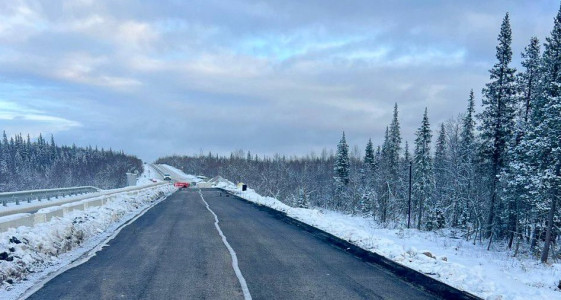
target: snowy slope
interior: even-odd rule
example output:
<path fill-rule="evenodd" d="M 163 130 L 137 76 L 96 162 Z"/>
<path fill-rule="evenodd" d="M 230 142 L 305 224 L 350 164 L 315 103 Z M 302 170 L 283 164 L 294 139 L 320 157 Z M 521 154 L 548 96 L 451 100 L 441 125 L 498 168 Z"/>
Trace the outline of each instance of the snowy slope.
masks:
<path fill-rule="evenodd" d="M 368 218 L 347 215 L 327 210 L 293 208 L 273 198 L 261 196 L 250 189 L 244 193 L 234 185 L 223 182 L 217 185 L 255 203 L 273 208 L 301 221 L 335 235 L 367 250 L 380 254 L 394 261 L 423 273 L 457 288 L 474 294 L 486 299 L 561 299 L 561 291 L 555 287 L 561 278 L 561 264 L 544 265 L 532 258 L 514 258 L 505 253 L 494 251 L 486 251 L 484 247 L 472 243 L 463 239 L 453 239 L 450 232 L 427 232 L 414 229 L 384 229 Z"/>
<path fill-rule="evenodd" d="M 48 222 L 29 227 L 22 226 L 17 228 L 12 228 L 0 234 L 0 299 L 15 299 L 28 289 L 48 278 L 50 274 L 55 273 L 74 262 L 82 262 L 93 255 L 128 221 L 138 216 L 176 190 L 172 185 L 167 184 L 153 187 L 148 187 L 138 191 L 129 191 L 125 188 L 123 192 L 115 195 L 104 206 L 90 207 L 85 210 L 75 210 L 61 217 L 57 217 Z"/>
<path fill-rule="evenodd" d="M 144 171 L 138 178 L 137 182 L 137 186 L 139 185 L 143 185 L 155 183 L 151 180 L 155 180 L 158 182 L 163 180 L 163 179 L 159 173 L 155 170 L 151 164 L 144 164 Z"/>
<path fill-rule="evenodd" d="M 180 170 L 174 167 L 170 166 L 166 164 L 160 164 L 157 166 L 160 166 L 163 170 L 167 170 L 170 175 L 175 179 L 182 181 L 191 182 L 199 182 L 202 180 L 196 177 L 197 176 L 187 174 Z"/>

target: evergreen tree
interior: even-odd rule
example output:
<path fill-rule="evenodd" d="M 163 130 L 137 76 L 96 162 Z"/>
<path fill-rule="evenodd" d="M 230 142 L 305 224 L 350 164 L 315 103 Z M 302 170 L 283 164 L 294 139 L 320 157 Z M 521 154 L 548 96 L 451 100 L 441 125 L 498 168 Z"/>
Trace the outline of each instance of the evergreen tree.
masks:
<path fill-rule="evenodd" d="M 515 69 L 510 67 L 512 56 L 511 43 L 512 37 L 508 12 L 503 20 L 498 38 L 499 44 L 496 49 L 497 50 L 496 57 L 498 61 L 490 71 L 490 81 L 483 90 L 483 100 L 482 102 L 484 109 L 480 116 L 481 123 L 482 155 L 488 164 L 491 182 L 490 191 L 490 198 L 488 208 L 487 226 L 486 235 L 490 236 L 496 221 L 495 220 L 497 205 L 502 205 L 500 196 L 499 183 L 499 176 L 505 165 L 506 161 L 507 146 L 511 139 L 513 134 L 516 101 L 515 96 L 516 89 L 515 78 Z"/>
<path fill-rule="evenodd" d="M 522 206 L 528 206 L 529 197 L 524 191 L 525 187 L 529 185 L 528 178 L 523 165 L 526 154 L 524 148 L 519 145 L 525 133 L 528 129 L 532 106 L 534 105 L 539 92 L 540 59 L 540 46 L 537 38 L 533 37 L 530 41 L 530 43 L 522 54 L 524 71 L 517 75 L 518 83 L 518 107 L 519 111 L 516 126 L 516 136 L 512 148 L 508 151 L 509 162 L 501 177 L 501 183 L 506 187 L 504 195 L 505 200 L 508 204 L 508 208 L 505 212 L 505 216 L 508 220 L 508 233 L 509 237 L 508 248 L 512 247 L 515 234 L 521 239 L 521 230 L 520 217 Z"/>
<path fill-rule="evenodd" d="M 406 140 L 405 144 L 404 159 L 407 163 L 407 167 L 408 169 L 408 164 L 411 160 L 411 156 L 410 154 L 408 142 Z"/>
<path fill-rule="evenodd" d="M 426 209 L 427 203 L 431 200 L 431 196 L 433 187 L 433 175 L 430 146 L 432 136 L 429 122 L 427 109 L 425 109 L 421 125 L 416 133 L 414 157 L 413 170 L 413 193 L 417 208 L 417 228 L 421 230 L 421 226 L 423 219 L 423 214 Z"/>
<path fill-rule="evenodd" d="M 390 205 L 395 204 L 398 193 L 398 189 L 400 178 L 400 162 L 399 157 L 401 149 L 401 139 L 400 126 L 398 118 L 398 107 L 396 103 L 394 107 L 392 120 L 390 126 L 386 130 L 384 141 L 381 153 L 382 166 L 381 167 L 384 171 L 378 174 L 382 179 L 379 183 L 380 194 L 379 201 L 381 221 L 385 224 L 390 206 Z"/>
<path fill-rule="evenodd" d="M 377 160 L 375 156 L 374 149 L 371 139 L 370 138 L 365 149 L 365 154 L 363 163 L 363 167 L 361 171 L 361 186 L 359 192 L 359 198 L 358 211 L 363 215 L 369 215 L 372 210 L 372 203 L 374 199 L 375 193 L 375 173 L 377 166 Z"/>
<path fill-rule="evenodd" d="M 443 122 L 440 127 L 441 127 L 436 141 L 436 145 L 434 161 L 434 170 L 435 188 L 434 199 L 438 205 L 444 203 L 444 198 L 448 189 L 449 179 L 447 175 L 448 171 L 448 166 L 447 164 L 448 160 L 446 150 L 446 134 L 444 124 Z"/>
<path fill-rule="evenodd" d="M 475 114 L 475 102 L 473 90 L 471 89 L 468 100 L 468 106 L 465 114 L 462 120 L 462 127 L 460 133 L 460 144 L 459 155 L 460 159 L 459 166 L 459 174 L 460 178 L 459 183 L 459 194 L 461 213 L 460 219 L 462 225 L 466 225 L 469 213 L 474 208 L 468 204 L 472 201 L 475 194 L 475 151 L 476 147 L 475 140 L 475 122 L 474 118 Z"/>
<path fill-rule="evenodd" d="M 372 141 L 370 138 L 365 149 L 364 163 L 369 172 L 374 173 L 376 166 L 375 155 L 373 146 Z"/>
<path fill-rule="evenodd" d="M 295 207 L 300 208 L 309 208 L 309 196 L 305 191 L 305 190 L 301 188 L 299 191 L 296 203 L 295 202 Z"/>
<path fill-rule="evenodd" d="M 334 170 L 336 177 L 336 181 L 346 186 L 349 184 L 349 171 L 350 165 L 349 152 L 349 148 L 346 142 L 344 131 L 342 137 L 337 147 L 336 159 L 335 161 Z"/>
<path fill-rule="evenodd" d="M 532 194 L 533 201 L 532 206 L 547 213 L 545 242 L 541 257 L 542 262 L 546 262 L 548 258 L 550 245 L 553 237 L 555 214 L 557 214 L 558 201 L 561 196 L 561 139 L 561 100 L 561 8 L 555 18 L 554 27 L 550 35 L 546 40 L 543 56 L 540 69 L 541 83 L 535 105 L 532 105 L 531 119 L 527 131 L 520 144 L 521 153 L 525 153 L 521 169 L 527 174 L 525 182 L 532 183 L 527 186 L 528 193 Z"/>
<path fill-rule="evenodd" d="M 525 124 L 529 119 L 533 102 L 535 102 L 535 98 L 538 94 L 540 67 L 540 45 L 537 37 L 532 37 L 529 45 L 525 47 L 522 57 L 523 60 L 521 64 L 524 69 L 524 71 L 518 74 L 517 79 L 519 96 L 521 121 Z"/>
<path fill-rule="evenodd" d="M 387 151 L 387 155 L 389 171 L 389 176 L 388 181 L 395 192 L 397 183 L 399 179 L 399 157 L 401 149 L 401 141 L 400 126 L 398 118 L 398 107 L 396 102 L 394 108 L 392 121 L 389 128 L 388 144 Z"/>

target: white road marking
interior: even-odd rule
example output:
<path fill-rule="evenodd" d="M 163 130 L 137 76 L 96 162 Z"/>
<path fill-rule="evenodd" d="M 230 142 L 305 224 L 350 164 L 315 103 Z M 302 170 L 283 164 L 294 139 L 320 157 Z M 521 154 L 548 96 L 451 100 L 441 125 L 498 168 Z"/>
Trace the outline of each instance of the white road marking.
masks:
<path fill-rule="evenodd" d="M 219 234 L 222 238 L 223 242 L 227 248 L 232 258 L 232 266 L 239 281 L 244 295 L 244 300 L 251 300 L 252 298 L 245 280 L 238 265 L 238 261 L 236 253 L 233 249 L 228 242 L 219 225 L 218 226 L 219 221 L 217 216 L 212 210 L 209 206 L 209 204 L 205 201 L 201 191 L 199 188 L 199 193 L 203 202 L 205 203 L 207 209 L 211 212 L 215 219 L 215 223 L 214 224 Z"/>

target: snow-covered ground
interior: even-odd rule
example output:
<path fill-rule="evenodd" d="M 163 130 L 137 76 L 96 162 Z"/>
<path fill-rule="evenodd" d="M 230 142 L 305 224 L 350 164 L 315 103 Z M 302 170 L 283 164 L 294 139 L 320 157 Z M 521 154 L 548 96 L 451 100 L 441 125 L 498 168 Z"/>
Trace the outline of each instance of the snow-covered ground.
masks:
<path fill-rule="evenodd" d="M 70 212 L 62 217 L 57 217 L 48 222 L 38 224 L 31 227 L 24 227 L 12 228 L 0 234 L 0 299 L 14 299 L 30 288 L 35 286 L 50 276 L 70 265 L 86 260 L 97 251 L 128 221 L 138 216 L 176 190 L 172 185 L 166 184 L 151 187 L 147 187 L 139 191 L 128 191 L 132 188 L 124 188 L 122 193 L 113 195 L 111 200 L 104 205 Z"/>
<path fill-rule="evenodd" d="M 293 208 L 271 197 L 264 197 L 251 190 L 243 192 L 233 184 L 223 181 L 216 186 L 226 189 L 252 202 L 284 212 L 289 216 L 339 237 L 367 250 L 380 254 L 394 261 L 423 273 L 457 288 L 479 296 L 485 299 L 561 299 L 561 291 L 557 288 L 561 275 L 561 264 L 544 265 L 534 258 L 512 258 L 510 252 L 486 251 L 484 246 L 475 245 L 464 239 L 451 238 L 453 232 L 447 231 L 427 232 L 414 229 L 383 229 L 371 219 L 358 216 L 352 216 L 328 210 Z"/>
<path fill-rule="evenodd" d="M 163 179 L 161 176 L 154 168 L 151 164 L 144 164 L 144 172 L 138 177 L 137 182 L 137 186 L 140 185 L 144 185 L 162 181 Z"/>
<path fill-rule="evenodd" d="M 158 166 L 162 167 L 163 169 L 167 169 L 167 170 L 172 177 L 172 178 L 188 182 L 198 182 L 202 181 L 194 175 L 191 175 L 187 174 L 180 170 L 176 168 L 166 164 L 159 164 Z"/>

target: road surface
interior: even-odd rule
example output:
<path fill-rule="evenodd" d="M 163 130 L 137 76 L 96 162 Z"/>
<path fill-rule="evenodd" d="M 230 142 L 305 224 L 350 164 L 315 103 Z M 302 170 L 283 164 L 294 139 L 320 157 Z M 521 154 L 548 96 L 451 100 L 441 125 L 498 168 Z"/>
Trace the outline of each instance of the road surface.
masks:
<path fill-rule="evenodd" d="M 241 282 L 232 265 L 232 256 L 215 225 L 215 217 L 207 208 L 204 199 L 219 220 L 219 227 L 238 260 L 239 270 L 253 299 L 436 299 L 432 295 L 413 286 L 378 266 L 368 263 L 324 242 L 296 226 L 288 224 L 256 206 L 214 190 L 202 190 L 202 197 L 197 189 L 185 189 L 175 193 L 122 230 L 107 246 L 88 261 L 55 277 L 28 299 L 244 299 Z"/>

